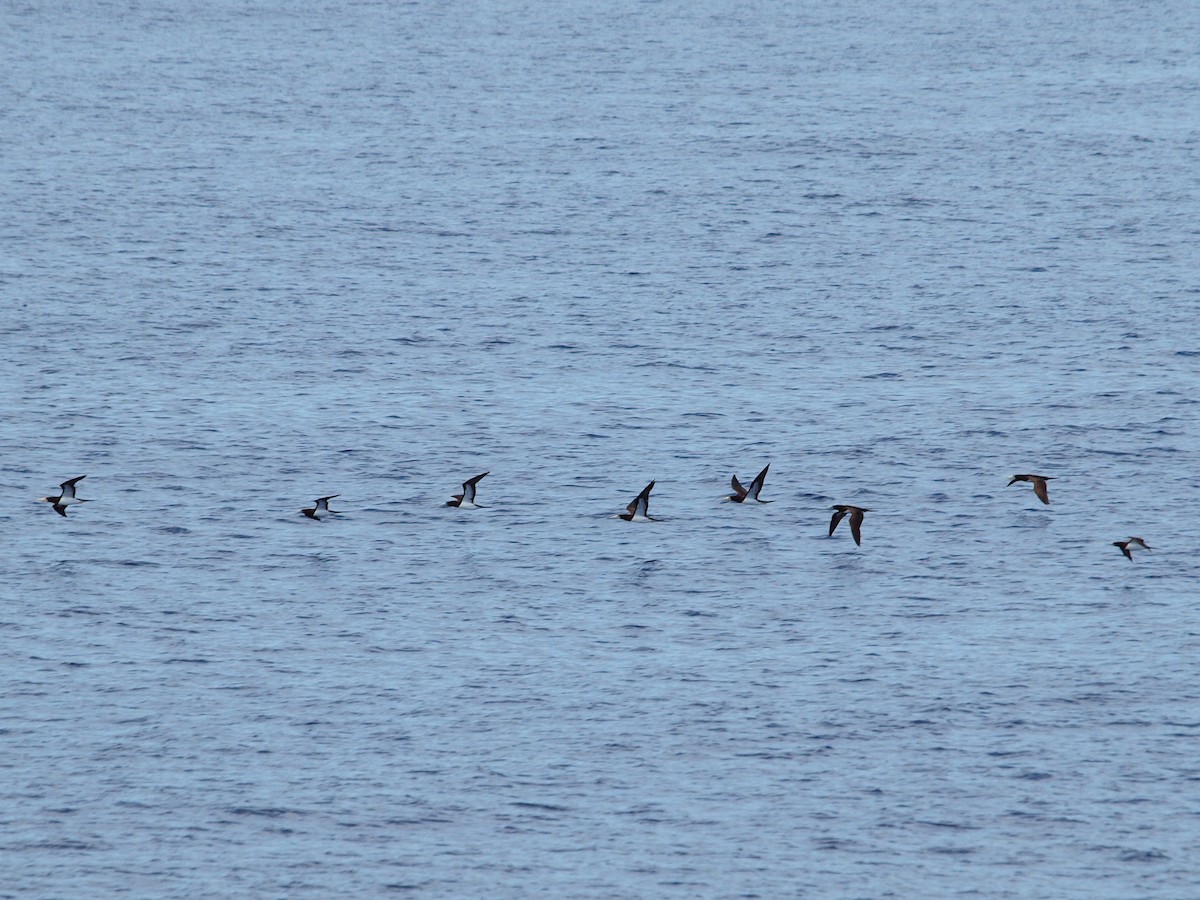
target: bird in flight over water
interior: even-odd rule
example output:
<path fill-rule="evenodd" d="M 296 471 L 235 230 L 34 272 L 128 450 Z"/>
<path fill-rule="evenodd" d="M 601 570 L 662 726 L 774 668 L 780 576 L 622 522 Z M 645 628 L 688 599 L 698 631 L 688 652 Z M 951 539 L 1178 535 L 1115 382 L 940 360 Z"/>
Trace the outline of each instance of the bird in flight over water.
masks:
<path fill-rule="evenodd" d="M 735 473 L 732 478 L 731 485 L 734 493 L 729 495 L 726 499 L 733 502 L 740 503 L 751 502 L 768 503 L 773 501 L 759 499 L 759 494 L 762 489 L 770 463 L 753 479 L 748 489 L 742 486 Z"/>
<path fill-rule="evenodd" d="M 1043 504 L 1049 505 L 1050 501 L 1048 497 L 1047 482 L 1053 478 L 1049 476 L 1043 476 L 1031 474 L 1018 474 L 1012 476 L 1008 486 L 1018 482 L 1028 482 L 1033 484 L 1034 493 Z"/>
<path fill-rule="evenodd" d="M 56 496 L 50 496 L 38 498 L 38 502 L 47 502 L 52 504 L 55 511 L 65 518 L 67 516 L 66 509 L 68 505 L 90 501 L 76 497 L 75 485 L 87 476 L 79 476 L 62 483 L 60 487 L 60 494 Z"/>
<path fill-rule="evenodd" d="M 462 486 L 462 493 L 454 495 L 452 499 L 446 502 L 446 506 L 457 507 L 463 509 L 468 509 L 485 508 L 475 503 L 476 491 L 477 483 L 486 476 L 490 472 L 485 472 L 464 482 Z"/>
<path fill-rule="evenodd" d="M 327 504 L 331 500 L 341 495 L 329 495 L 315 500 L 313 508 L 305 508 L 300 510 L 303 514 L 309 518 L 320 521 L 320 513 L 329 514 L 333 515 L 337 513 L 329 509 Z"/>
<path fill-rule="evenodd" d="M 651 481 L 627 507 L 627 512 L 619 514 L 619 518 L 626 521 L 637 522 L 656 521 L 648 513 L 649 495 L 655 485 L 655 481 Z"/>
<path fill-rule="evenodd" d="M 1122 553 L 1131 561 L 1133 560 L 1133 551 L 1145 549 L 1149 551 L 1153 549 L 1140 537 L 1131 537 L 1124 541 L 1119 541 L 1113 542 L 1113 545 L 1121 549 Z"/>
<path fill-rule="evenodd" d="M 835 510 L 830 523 L 828 535 L 832 536 L 841 520 L 849 514 L 850 520 L 850 527 L 853 538 L 856 544 L 861 546 L 861 527 L 865 514 L 869 509 L 842 504 L 829 507 Z"/>

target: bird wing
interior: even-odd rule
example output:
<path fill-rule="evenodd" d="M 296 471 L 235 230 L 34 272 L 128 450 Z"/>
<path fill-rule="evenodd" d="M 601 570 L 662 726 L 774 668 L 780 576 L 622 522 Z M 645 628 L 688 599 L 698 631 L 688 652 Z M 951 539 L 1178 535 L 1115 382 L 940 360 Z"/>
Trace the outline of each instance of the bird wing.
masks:
<path fill-rule="evenodd" d="M 765 480 L 770 464 L 768 464 L 753 480 L 749 490 L 749 494 L 753 499 L 757 500 L 760 492 L 764 484 Z"/>
<path fill-rule="evenodd" d="M 1035 494 L 1042 503 L 1049 505 L 1050 501 L 1048 497 L 1048 487 L 1045 479 L 1038 478 L 1033 480 L 1034 490 Z"/>
<path fill-rule="evenodd" d="M 468 503 L 474 503 L 476 492 L 476 486 L 479 481 L 489 473 L 487 471 L 468 480 L 463 483 L 463 499 Z"/>
<path fill-rule="evenodd" d="M 651 481 L 643 490 L 629 507 L 629 511 L 635 515 L 639 515 L 648 518 L 648 513 L 649 495 L 656 482 Z"/>
<path fill-rule="evenodd" d="M 75 498 L 75 484 L 87 476 L 80 476 L 64 482 L 60 485 L 60 499 L 65 498 Z"/>
<path fill-rule="evenodd" d="M 832 516 L 828 532 L 829 536 L 833 535 L 838 525 L 847 513 L 845 509 L 838 509 Z"/>
<path fill-rule="evenodd" d="M 860 509 L 856 509 L 852 511 L 850 518 L 850 524 L 852 535 L 857 545 L 861 545 L 861 527 L 864 517 L 864 512 Z"/>
<path fill-rule="evenodd" d="M 732 477 L 731 482 L 731 486 L 734 492 L 730 499 L 743 500 L 748 492 L 742 485 L 735 474 Z"/>

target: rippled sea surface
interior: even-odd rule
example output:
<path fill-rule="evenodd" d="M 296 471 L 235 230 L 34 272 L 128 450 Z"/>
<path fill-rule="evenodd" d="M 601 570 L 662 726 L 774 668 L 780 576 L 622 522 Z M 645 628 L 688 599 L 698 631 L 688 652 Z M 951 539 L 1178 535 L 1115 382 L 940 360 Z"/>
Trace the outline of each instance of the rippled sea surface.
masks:
<path fill-rule="evenodd" d="M 1191 2 L 751 3 L 123 2 L 4 5 L 0 124 L 0 534 L 0 896 L 508 896 L 1183 897 L 1200 895 L 1200 420 L 1200 21 Z M 868 506 L 861 547 L 827 527 L 832 503 Z M 721 503 L 735 472 L 745 481 L 770 462 L 763 506 Z M 33 500 L 86 473 L 67 519 Z M 652 524 L 611 519 L 653 478 Z M 477 511 L 443 506 L 465 478 L 484 472 Z M 328 493 L 340 515 L 310 522 L 297 510 Z M 1010 475 L 1051 475 L 1049 507 Z M 1111 543 L 1133 534 L 1155 548 L 1129 563 Z"/>

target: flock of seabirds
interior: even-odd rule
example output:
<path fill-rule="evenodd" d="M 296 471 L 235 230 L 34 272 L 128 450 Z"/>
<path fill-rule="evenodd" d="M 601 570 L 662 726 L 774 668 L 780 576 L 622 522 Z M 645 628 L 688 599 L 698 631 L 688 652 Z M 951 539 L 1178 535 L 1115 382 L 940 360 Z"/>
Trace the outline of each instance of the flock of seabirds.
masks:
<path fill-rule="evenodd" d="M 848 517 L 851 534 L 856 544 L 861 546 L 861 529 L 865 514 L 871 509 L 847 504 L 837 504 L 829 508 L 834 510 L 827 533 L 832 537 L 841 521 Z M 770 466 L 769 462 L 751 482 L 748 488 L 743 486 L 735 473 L 731 478 L 732 493 L 723 499 L 736 503 L 771 503 L 759 498 Z M 76 496 L 76 485 L 87 476 L 80 476 L 61 483 L 59 495 L 38 498 L 39 502 L 52 503 L 54 511 L 65 518 L 68 506 L 89 501 Z M 651 481 L 628 505 L 625 512 L 612 517 L 632 522 L 647 522 L 656 520 L 648 514 L 651 491 L 657 482 Z M 454 495 L 445 505 L 462 509 L 486 508 L 476 503 L 477 485 L 490 472 L 485 472 L 465 481 L 462 485 L 462 493 Z M 1044 504 L 1050 505 L 1047 482 L 1053 477 L 1033 474 L 1017 474 L 1012 476 L 1007 486 L 1020 482 L 1031 483 L 1036 497 Z M 320 521 L 322 515 L 336 515 L 336 511 L 330 510 L 328 503 L 341 495 L 335 494 L 316 498 L 313 507 L 302 508 L 299 512 L 310 519 Z M 1152 550 L 1141 537 L 1130 537 L 1126 540 L 1111 542 L 1132 562 L 1134 550 Z"/>

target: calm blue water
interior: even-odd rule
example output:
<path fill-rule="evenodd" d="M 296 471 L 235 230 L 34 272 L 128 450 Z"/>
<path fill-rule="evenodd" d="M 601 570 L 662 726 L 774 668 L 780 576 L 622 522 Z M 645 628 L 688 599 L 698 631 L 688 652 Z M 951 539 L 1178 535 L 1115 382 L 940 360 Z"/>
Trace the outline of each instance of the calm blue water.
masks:
<path fill-rule="evenodd" d="M 1200 897 L 1200 524 L 1200 197 L 1200 19 L 1192 2 L 820 3 L 294 3 L 13 3 L 0 8 L 0 318 L 3 427 L 0 431 L 0 896 L 495 896 Z M 831 503 L 868 505 L 862 547 L 826 533 Z M 721 504 L 732 474 L 750 478 L 770 461 L 764 507 Z M 66 520 L 33 500 L 82 473 L 82 498 Z M 651 478 L 656 524 L 612 520 Z M 488 469 L 475 512 L 442 506 L 464 479 Z M 334 492 L 342 515 L 313 523 L 296 510 Z M 1052 474 L 1049 508 L 1011 473 Z M 1132 534 L 1156 548 L 1129 563 L 1110 543 Z"/>

